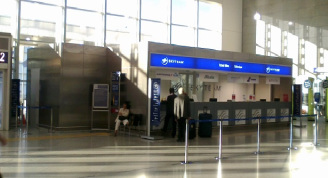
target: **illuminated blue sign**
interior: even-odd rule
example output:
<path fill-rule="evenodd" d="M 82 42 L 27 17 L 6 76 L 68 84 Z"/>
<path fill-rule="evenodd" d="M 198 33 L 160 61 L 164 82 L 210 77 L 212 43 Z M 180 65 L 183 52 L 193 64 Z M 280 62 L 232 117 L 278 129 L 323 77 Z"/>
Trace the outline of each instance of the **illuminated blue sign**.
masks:
<path fill-rule="evenodd" d="M 185 69 L 211 70 L 227 72 L 244 73 L 264 74 L 269 75 L 278 75 L 291 76 L 292 72 L 291 67 L 275 65 L 267 64 L 252 63 L 232 61 L 228 61 L 213 59 L 203 58 L 187 57 L 158 54 L 152 53 L 150 59 L 150 67 L 176 68 Z"/>
<path fill-rule="evenodd" d="M 312 86 L 312 84 L 310 80 L 305 80 L 304 83 L 304 87 L 307 88 L 311 88 Z"/>

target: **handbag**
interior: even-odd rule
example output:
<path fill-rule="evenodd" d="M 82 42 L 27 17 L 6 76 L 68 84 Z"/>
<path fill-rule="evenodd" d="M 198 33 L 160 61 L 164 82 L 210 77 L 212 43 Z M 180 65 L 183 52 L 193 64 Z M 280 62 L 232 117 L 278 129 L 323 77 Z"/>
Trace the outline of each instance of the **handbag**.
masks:
<path fill-rule="evenodd" d="M 128 119 L 127 117 L 123 116 L 119 116 L 119 120 L 123 120 Z"/>

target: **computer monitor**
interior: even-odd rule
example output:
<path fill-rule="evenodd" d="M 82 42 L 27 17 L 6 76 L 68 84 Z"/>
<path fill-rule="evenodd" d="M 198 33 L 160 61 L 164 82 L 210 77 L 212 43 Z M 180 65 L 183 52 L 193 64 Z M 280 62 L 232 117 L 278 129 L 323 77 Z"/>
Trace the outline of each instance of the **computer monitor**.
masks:
<path fill-rule="evenodd" d="M 217 98 L 211 98 L 210 97 L 209 102 L 217 102 Z"/>
<path fill-rule="evenodd" d="M 280 100 L 280 98 L 274 98 L 274 102 L 275 101 L 279 102 Z"/>

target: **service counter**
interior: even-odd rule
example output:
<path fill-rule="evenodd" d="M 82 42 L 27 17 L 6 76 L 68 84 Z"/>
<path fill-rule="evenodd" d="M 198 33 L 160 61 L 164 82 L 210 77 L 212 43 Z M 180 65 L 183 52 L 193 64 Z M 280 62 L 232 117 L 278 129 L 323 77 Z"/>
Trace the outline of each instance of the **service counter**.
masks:
<path fill-rule="evenodd" d="M 198 114 L 205 112 L 212 114 L 213 118 L 211 119 L 242 119 L 258 117 L 270 117 L 289 116 L 291 109 L 291 102 L 269 102 L 260 101 L 256 102 L 191 102 L 191 117 L 194 119 L 198 119 Z M 223 122 L 223 125 L 243 125 L 256 124 L 257 120 L 228 121 Z M 271 122 L 288 122 L 290 118 L 286 117 L 285 118 L 269 119 L 264 119 L 261 121 L 262 123 Z"/>
<path fill-rule="evenodd" d="M 268 119 L 264 119 L 260 122 L 264 123 L 275 122 L 288 122 L 290 118 L 286 117 L 282 118 L 278 116 L 286 116 L 290 115 L 291 111 L 291 102 L 269 102 L 260 101 L 256 102 L 191 102 L 191 119 L 198 119 L 199 114 L 205 112 L 212 114 L 212 119 L 246 119 L 257 117 L 279 117 L 277 118 Z M 252 120 L 230 121 L 224 121 L 222 125 L 244 125 L 257 124 L 257 120 Z M 163 120 L 165 116 L 165 112 L 166 104 L 164 101 L 161 105 L 161 119 Z M 219 124 L 215 124 L 213 123 L 213 127 Z"/>

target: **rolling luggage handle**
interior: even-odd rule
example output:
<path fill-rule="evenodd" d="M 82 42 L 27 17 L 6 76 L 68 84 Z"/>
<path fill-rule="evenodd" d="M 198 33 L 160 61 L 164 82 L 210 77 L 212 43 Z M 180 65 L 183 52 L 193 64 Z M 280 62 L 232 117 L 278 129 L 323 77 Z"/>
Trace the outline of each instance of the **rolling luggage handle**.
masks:
<path fill-rule="evenodd" d="M 206 114 L 207 114 L 207 110 L 208 108 L 209 107 L 205 106 L 203 108 L 203 113 Z"/>

